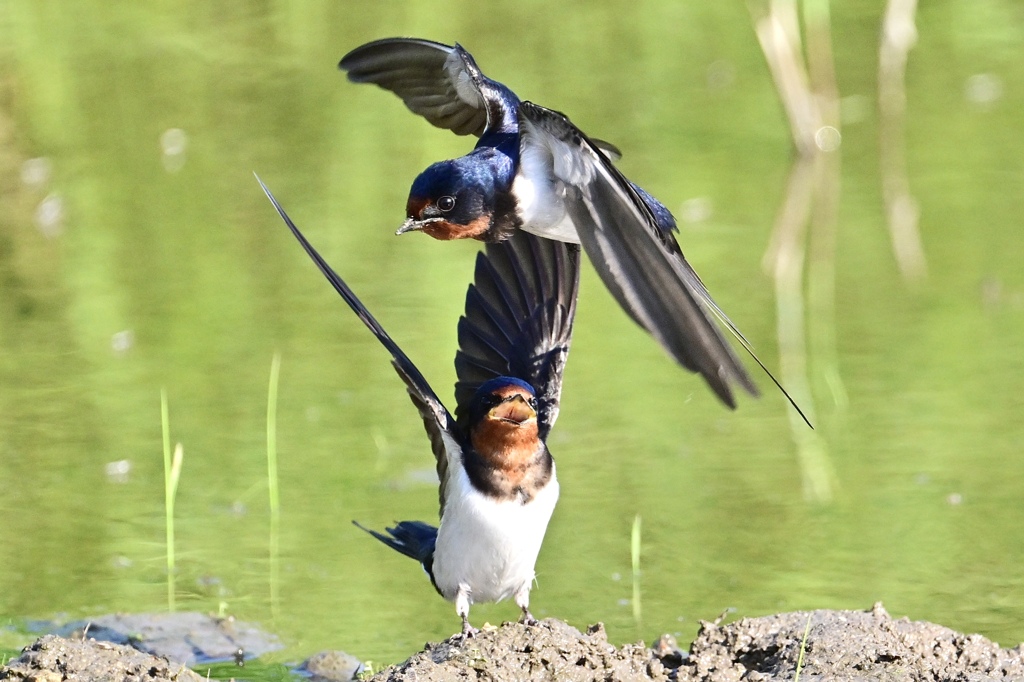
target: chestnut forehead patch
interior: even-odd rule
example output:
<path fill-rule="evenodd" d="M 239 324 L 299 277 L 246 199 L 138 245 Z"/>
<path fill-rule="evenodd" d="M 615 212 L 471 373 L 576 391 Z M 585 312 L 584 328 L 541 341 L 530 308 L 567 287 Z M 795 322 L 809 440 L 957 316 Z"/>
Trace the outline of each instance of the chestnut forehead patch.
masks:
<path fill-rule="evenodd" d="M 419 218 L 421 213 L 424 208 L 432 203 L 430 199 L 414 196 L 409 196 L 407 203 L 407 217 L 415 218 Z"/>

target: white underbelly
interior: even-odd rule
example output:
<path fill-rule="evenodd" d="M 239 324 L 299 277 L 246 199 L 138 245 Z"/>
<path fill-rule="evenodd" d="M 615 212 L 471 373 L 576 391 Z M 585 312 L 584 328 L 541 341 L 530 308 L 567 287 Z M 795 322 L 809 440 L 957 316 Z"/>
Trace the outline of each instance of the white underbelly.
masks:
<path fill-rule="evenodd" d="M 530 167 L 534 165 L 529 154 L 524 154 L 522 161 L 523 168 L 513 181 L 512 192 L 516 199 L 518 215 L 522 223 L 522 229 L 535 235 L 559 241 L 579 244 L 579 239 L 575 226 L 569 217 L 565 205 L 564 190 L 559 183 L 539 170 L 529 171 Z"/>
<path fill-rule="evenodd" d="M 559 487 L 553 471 L 549 483 L 527 504 L 523 505 L 518 500 L 497 502 L 473 488 L 465 471 L 460 468 L 453 481 L 439 528 L 435 549 L 433 572 L 438 589 L 447 600 L 454 600 L 461 584 L 470 588 L 470 602 L 490 602 L 503 600 L 533 581 L 536 560 L 551 516 L 558 498 Z"/>

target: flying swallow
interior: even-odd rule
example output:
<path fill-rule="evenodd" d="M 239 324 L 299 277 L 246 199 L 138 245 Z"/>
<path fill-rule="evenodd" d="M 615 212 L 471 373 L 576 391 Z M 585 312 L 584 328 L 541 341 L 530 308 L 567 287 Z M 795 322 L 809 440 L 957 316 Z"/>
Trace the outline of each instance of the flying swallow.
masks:
<path fill-rule="evenodd" d="M 529 595 L 535 575 L 535 563 L 559 493 L 555 464 L 545 441 L 558 415 L 563 371 L 569 350 L 579 277 L 579 247 L 519 232 L 501 243 L 490 243 L 477 258 L 474 282 L 467 291 L 464 315 L 459 319 L 454 418 L 420 372 L 346 284 L 308 242 L 260 180 L 267 196 L 299 242 L 344 300 L 392 356 L 392 362 L 420 414 L 432 445 L 440 487 L 440 523 L 438 527 L 419 521 L 401 521 L 384 533 L 363 528 L 384 544 L 420 562 L 437 591 L 456 606 L 464 634 L 475 632 L 468 620 L 472 602 L 496 602 L 512 596 L 522 612 L 522 622 L 536 623 L 529 611 Z"/>
<path fill-rule="evenodd" d="M 759 391 L 712 319 L 712 315 L 726 325 L 763 369 L 746 340 L 718 307 L 678 246 L 676 222 L 667 207 L 629 180 L 611 163 L 620 156 L 613 146 L 585 135 L 564 114 L 521 100 L 508 87 L 485 76 L 465 48 L 412 38 L 389 38 L 368 43 L 349 52 L 338 65 L 354 83 L 373 83 L 400 96 L 409 109 L 435 126 L 480 138 L 472 152 L 462 157 L 433 164 L 413 181 L 406 208 L 407 219 L 397 232 L 421 231 L 440 240 L 471 238 L 498 243 L 521 230 L 557 241 L 581 244 L 608 290 L 631 318 L 654 337 L 680 365 L 700 374 L 724 403 L 734 409 L 733 385 L 756 397 Z"/>

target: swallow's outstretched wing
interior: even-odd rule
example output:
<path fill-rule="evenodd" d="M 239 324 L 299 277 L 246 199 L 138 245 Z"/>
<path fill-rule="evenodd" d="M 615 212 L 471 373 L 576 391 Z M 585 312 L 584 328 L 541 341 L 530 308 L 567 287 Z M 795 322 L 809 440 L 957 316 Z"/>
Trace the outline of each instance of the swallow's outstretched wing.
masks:
<path fill-rule="evenodd" d="M 346 72 L 350 80 L 357 83 L 373 83 L 398 95 L 411 111 L 422 116 L 435 126 L 450 130 L 460 135 L 472 134 L 478 136 L 515 123 L 518 100 L 509 89 L 483 75 L 470 54 L 459 45 L 451 46 L 426 40 L 407 38 L 389 38 L 371 42 L 356 48 L 342 58 L 338 67 Z"/>
<path fill-rule="evenodd" d="M 709 315 L 718 309 L 681 253 L 671 228 L 657 212 L 667 212 L 658 204 L 645 201 L 644 194 L 621 174 L 597 148 L 593 142 L 561 114 L 524 101 L 519 107 L 521 173 L 529 179 L 536 191 L 547 193 L 556 204 L 561 201 L 566 219 L 570 220 L 582 245 L 609 291 L 633 320 L 645 329 L 683 366 L 702 375 L 723 402 L 735 408 L 732 386 L 737 384 L 752 395 L 758 395 L 757 388 Z"/>
<path fill-rule="evenodd" d="M 428 40 L 411 38 L 386 38 L 367 43 L 352 50 L 340 60 L 339 66 L 352 82 L 375 84 L 398 95 L 412 112 L 421 116 L 436 127 L 450 130 L 460 135 L 483 136 L 485 132 L 502 131 L 509 132 L 515 129 L 519 99 L 509 88 L 486 77 L 481 71 L 470 53 L 458 44 L 450 46 Z M 613 144 L 592 137 L 592 142 L 613 161 L 621 158 L 621 151 Z"/>
<path fill-rule="evenodd" d="M 467 292 L 465 313 L 458 323 L 459 350 L 456 355 L 456 417 L 462 419 L 474 394 L 481 384 L 498 376 L 516 377 L 529 383 L 535 389 L 540 437 L 544 439 L 557 418 L 563 371 L 569 350 L 579 279 L 579 249 L 577 245 L 546 239 L 517 230 L 507 241 L 487 244 L 486 251 L 478 254 L 474 279 Z"/>
<path fill-rule="evenodd" d="M 392 355 L 392 364 L 406 385 L 409 395 L 419 411 L 426 430 L 430 438 L 437 465 L 437 471 L 440 483 L 440 500 L 442 510 L 444 506 L 447 476 L 451 463 L 460 457 L 464 446 L 454 420 L 418 369 L 373 316 L 344 281 L 326 262 L 306 239 L 259 177 L 258 182 L 283 220 L 322 273 L 361 320 Z"/>

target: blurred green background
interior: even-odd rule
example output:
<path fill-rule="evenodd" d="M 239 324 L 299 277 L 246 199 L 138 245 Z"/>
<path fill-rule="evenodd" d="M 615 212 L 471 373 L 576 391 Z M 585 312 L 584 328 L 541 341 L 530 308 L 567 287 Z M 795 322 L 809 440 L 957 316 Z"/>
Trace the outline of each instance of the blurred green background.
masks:
<path fill-rule="evenodd" d="M 395 236 L 412 178 L 431 162 L 465 153 L 474 142 L 431 127 L 383 90 L 348 83 L 335 65 L 346 51 L 376 37 L 411 35 L 464 44 L 487 74 L 529 99 L 568 113 L 581 128 L 622 148 L 622 171 L 664 201 L 680 217 L 682 246 L 719 303 L 814 417 L 816 432 L 792 426 L 783 397 L 754 369 L 765 396 L 730 412 L 626 319 L 587 265 L 559 421 L 551 439 L 563 492 L 539 560 L 532 610 L 582 626 L 602 620 L 616 644 L 673 631 L 689 642 L 700 620 L 812 608 L 866 608 L 881 599 L 891 612 L 983 634 L 1011 647 L 1024 639 L 1024 266 L 1024 7 L 1015 0 L 950 0 L 921 4 L 905 76 L 906 118 L 880 116 L 880 47 L 885 4 L 860 0 L 810 4 L 808 13 L 828 8 L 839 106 L 831 150 L 799 164 L 786 116 L 753 26 L 767 9 L 742 3 L 674 2 L 148 2 L 0 0 L 0 614 L 5 620 L 168 609 L 159 390 L 168 390 L 172 442 L 182 442 L 185 456 L 177 502 L 176 608 L 235 614 L 281 635 L 286 661 L 327 647 L 390 662 L 458 629 L 458 619 L 414 565 L 351 526 L 436 515 L 432 460 L 420 421 L 379 345 L 329 288 L 283 226 L 252 177 L 258 171 L 290 214 L 447 399 L 454 379 L 455 328 L 478 245 Z M 277 557 L 271 562 L 265 425 L 271 357 L 282 354 L 278 416 L 281 510 Z M 893 248 L 883 186 L 890 178 L 910 194 L 901 216 L 920 217 L 905 254 Z M 637 514 L 643 519 L 639 621 L 633 600 L 629 531 Z M 761 259 L 787 233 L 795 267 L 780 285 Z M 515 618 L 514 604 L 474 606 L 473 623 Z"/>

